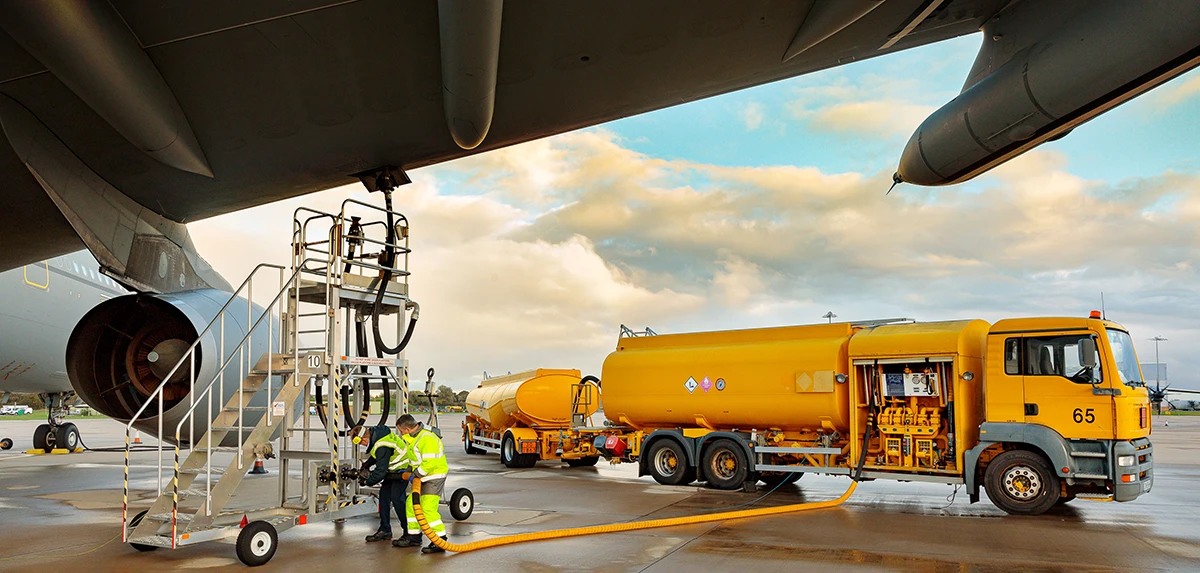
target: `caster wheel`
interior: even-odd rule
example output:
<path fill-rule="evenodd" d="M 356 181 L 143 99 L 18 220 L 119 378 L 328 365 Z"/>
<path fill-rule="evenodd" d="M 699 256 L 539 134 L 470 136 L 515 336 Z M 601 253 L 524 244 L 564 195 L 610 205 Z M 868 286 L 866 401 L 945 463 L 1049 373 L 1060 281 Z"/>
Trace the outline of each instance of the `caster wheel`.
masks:
<path fill-rule="evenodd" d="M 473 511 L 474 505 L 473 493 L 468 488 L 458 488 L 452 495 L 449 502 L 450 512 L 454 519 L 459 521 L 463 521 L 469 518 Z"/>
<path fill-rule="evenodd" d="M 248 566 L 258 566 L 267 563 L 273 556 L 277 548 L 278 539 L 276 530 L 271 524 L 264 521 L 255 521 L 246 525 L 239 534 L 236 544 L 236 552 L 240 561 Z"/>

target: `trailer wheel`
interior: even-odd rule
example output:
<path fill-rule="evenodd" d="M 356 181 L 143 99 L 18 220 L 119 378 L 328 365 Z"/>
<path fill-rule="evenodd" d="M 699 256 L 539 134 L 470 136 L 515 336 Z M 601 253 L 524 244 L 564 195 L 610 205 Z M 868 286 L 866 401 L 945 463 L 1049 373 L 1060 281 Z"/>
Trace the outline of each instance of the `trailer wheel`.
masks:
<path fill-rule="evenodd" d="M 999 455 L 988 465 L 985 475 L 985 489 L 990 500 L 999 508 L 1010 514 L 1017 515 L 1039 515 L 1053 507 L 1060 498 L 1060 483 L 1058 478 L 1042 456 L 1036 453 L 1024 450 L 1009 450 Z"/>
<path fill-rule="evenodd" d="M 132 532 L 141 522 L 149 510 L 143 510 L 132 518 L 129 522 L 129 531 Z M 147 552 L 156 550 L 158 547 L 153 545 L 149 545 L 136 543 L 130 543 L 131 547 L 140 552 Z"/>
<path fill-rule="evenodd" d="M 276 530 L 270 523 L 263 521 L 256 521 L 248 524 L 242 530 L 238 536 L 236 544 L 236 552 L 240 561 L 250 567 L 266 564 L 273 556 L 277 548 L 278 539 Z"/>
<path fill-rule="evenodd" d="M 537 454 L 521 454 L 517 453 L 517 446 L 515 438 L 511 433 L 506 433 L 502 441 L 501 450 L 501 461 L 506 467 L 513 468 L 526 468 L 533 467 L 536 463 L 538 458 Z"/>
<path fill-rule="evenodd" d="M 704 450 L 702 457 L 702 465 L 705 477 L 711 487 L 723 490 L 737 490 L 750 478 L 749 464 L 746 456 L 741 446 L 732 440 L 725 438 L 716 440 Z"/>
<path fill-rule="evenodd" d="M 771 488 L 780 487 L 796 483 L 804 474 L 803 472 L 774 472 L 770 473 L 762 473 L 759 478 L 766 486 Z"/>
<path fill-rule="evenodd" d="M 453 492 L 449 502 L 450 512 L 456 521 L 463 521 L 468 519 L 473 512 L 474 501 L 472 492 L 466 488 L 459 488 Z"/>
<path fill-rule="evenodd" d="M 596 465 L 598 461 L 599 457 L 585 457 L 587 458 L 571 459 L 565 460 L 569 467 L 592 467 Z"/>
<path fill-rule="evenodd" d="M 14 444 L 12 439 L 8 438 L 0 439 L 0 450 L 10 450 Z"/>
<path fill-rule="evenodd" d="M 669 485 L 685 485 L 695 480 L 694 470 L 688 465 L 687 456 L 681 445 L 672 439 L 660 439 L 651 446 L 647 454 L 648 467 L 649 473 L 658 484 Z"/>

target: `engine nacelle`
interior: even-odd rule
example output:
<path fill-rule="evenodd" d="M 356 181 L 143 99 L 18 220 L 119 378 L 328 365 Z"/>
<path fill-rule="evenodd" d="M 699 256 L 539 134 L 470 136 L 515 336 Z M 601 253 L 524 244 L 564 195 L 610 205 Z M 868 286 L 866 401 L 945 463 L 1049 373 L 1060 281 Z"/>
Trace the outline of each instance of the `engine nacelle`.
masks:
<path fill-rule="evenodd" d="M 943 185 L 965 181 L 1044 142 L 1061 137 L 1076 126 L 1200 64 L 1200 3 L 1190 0 L 1131 2 L 1120 0 L 1091 0 L 1083 2 L 1045 3 L 1015 3 L 984 26 L 984 42 L 963 92 L 925 120 L 907 142 L 896 175 L 900 181 L 921 185 Z"/>
<path fill-rule="evenodd" d="M 67 344 L 66 367 L 69 379 L 78 395 L 94 409 L 117 420 L 127 421 L 145 404 L 159 387 L 164 385 L 162 426 L 165 440 L 173 442 L 175 429 L 192 404 L 188 371 L 191 361 L 168 376 L 207 325 L 217 316 L 231 294 L 219 290 L 202 289 L 162 295 L 137 294 L 110 299 L 90 310 L 74 329 Z M 244 338 L 249 327 L 246 299 L 238 299 L 226 309 L 223 327 L 215 324 L 202 338 L 195 357 L 195 391 L 198 397 L 214 376 L 213 414 L 225 407 L 220 398 L 228 399 L 239 388 L 246 369 L 246 358 L 237 357 L 226 367 L 223 378 L 215 376 L 224 359 L 238 352 L 238 342 Z M 181 431 L 181 442 L 188 443 L 203 436 L 211 419 L 206 398 L 196 408 L 198 414 Z M 271 345 L 265 323 L 254 333 L 248 354 L 251 366 Z M 147 434 L 156 434 L 158 427 L 158 403 L 154 399 L 134 426 Z M 244 413 L 244 423 L 256 424 L 267 402 L 266 393 L 260 393 L 248 404 L 260 408 Z M 260 317 L 264 309 L 254 304 L 253 319 Z M 275 323 L 272 331 L 278 336 L 277 318 L 269 317 Z"/>

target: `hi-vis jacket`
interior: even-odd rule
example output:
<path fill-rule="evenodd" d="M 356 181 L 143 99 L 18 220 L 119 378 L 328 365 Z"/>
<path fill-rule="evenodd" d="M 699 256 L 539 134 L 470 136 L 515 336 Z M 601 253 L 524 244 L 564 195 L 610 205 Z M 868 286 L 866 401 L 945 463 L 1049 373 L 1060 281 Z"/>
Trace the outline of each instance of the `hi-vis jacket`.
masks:
<path fill-rule="evenodd" d="M 372 445 L 369 451 L 370 458 L 364 466 L 368 467 L 375 466 L 367 480 L 368 485 L 373 485 L 384 480 L 387 474 L 406 471 L 410 468 L 409 447 L 401 437 L 392 432 L 385 426 L 377 426 L 371 428 Z"/>
<path fill-rule="evenodd" d="M 406 435 L 402 437 L 409 446 L 409 460 L 417 475 L 423 481 L 429 481 L 446 478 L 448 471 L 448 467 L 441 438 L 426 428 L 422 428 L 414 436 Z"/>

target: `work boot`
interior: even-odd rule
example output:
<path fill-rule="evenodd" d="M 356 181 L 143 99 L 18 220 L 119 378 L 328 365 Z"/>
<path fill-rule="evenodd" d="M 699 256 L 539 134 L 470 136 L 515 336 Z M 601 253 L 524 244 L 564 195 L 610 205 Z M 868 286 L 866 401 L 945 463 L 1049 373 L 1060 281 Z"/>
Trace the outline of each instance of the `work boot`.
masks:
<path fill-rule="evenodd" d="M 421 547 L 421 537 L 418 535 L 406 535 L 392 541 L 392 546 L 401 548 L 410 547 Z"/>
<path fill-rule="evenodd" d="M 392 539 L 392 534 L 388 532 L 378 531 L 370 535 L 366 536 L 365 540 L 368 542 L 386 541 Z"/>
<path fill-rule="evenodd" d="M 426 546 L 421 549 L 421 553 L 425 554 L 442 553 L 446 550 L 432 543 L 430 545 Z M 445 537 L 440 538 L 444 541 L 448 538 Z"/>

